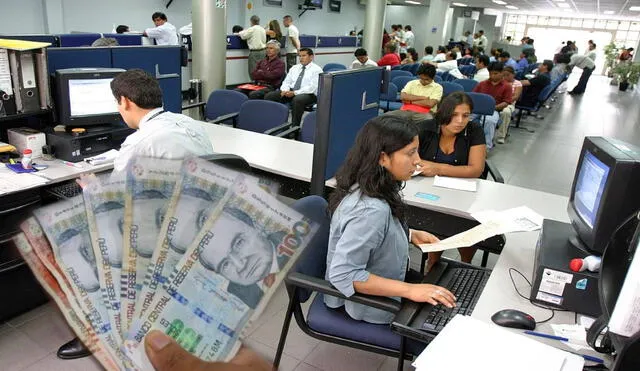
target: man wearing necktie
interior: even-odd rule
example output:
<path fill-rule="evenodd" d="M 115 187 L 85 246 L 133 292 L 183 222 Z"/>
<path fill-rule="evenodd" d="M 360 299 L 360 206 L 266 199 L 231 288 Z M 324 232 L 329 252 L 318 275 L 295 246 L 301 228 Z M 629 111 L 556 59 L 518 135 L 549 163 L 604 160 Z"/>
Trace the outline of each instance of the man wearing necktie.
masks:
<path fill-rule="evenodd" d="M 300 63 L 294 66 L 290 69 L 283 82 L 280 89 L 266 94 L 264 99 L 284 103 L 291 103 L 292 115 L 292 124 L 299 127 L 305 107 L 315 103 L 317 99 L 318 78 L 319 74 L 323 72 L 321 67 L 313 62 L 314 54 L 310 48 L 301 48 L 298 54 Z"/>

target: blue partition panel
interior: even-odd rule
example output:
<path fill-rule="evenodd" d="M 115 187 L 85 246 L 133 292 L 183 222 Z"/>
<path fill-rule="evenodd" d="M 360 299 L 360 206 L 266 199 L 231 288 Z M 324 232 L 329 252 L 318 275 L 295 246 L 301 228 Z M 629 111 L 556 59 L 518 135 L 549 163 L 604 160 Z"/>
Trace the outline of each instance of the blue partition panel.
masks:
<path fill-rule="evenodd" d="M 356 47 L 357 38 L 349 36 L 318 36 L 317 47 Z"/>
<path fill-rule="evenodd" d="M 242 40 L 239 36 L 235 35 L 227 35 L 227 49 L 248 49 L 248 46 L 245 40 Z"/>
<path fill-rule="evenodd" d="M 311 186 L 311 194 L 323 195 L 325 181 L 333 177 L 342 164 L 360 129 L 367 121 L 378 115 L 378 105 L 383 77 L 383 68 L 368 68 L 370 69 L 349 70 L 320 74 L 317 115 Z"/>
<path fill-rule="evenodd" d="M 56 70 L 70 68 L 108 68 L 112 67 L 111 62 L 111 48 L 90 48 L 47 48 L 47 54 L 48 70 L 49 74 L 54 74 Z"/>
<path fill-rule="evenodd" d="M 138 68 L 143 69 L 157 78 L 163 91 L 163 96 L 164 108 L 170 112 L 181 113 L 181 46 L 143 46 L 141 47 L 117 47 L 109 48 L 112 53 L 112 67 L 127 69 Z"/>
<path fill-rule="evenodd" d="M 101 34 L 97 33 L 79 33 L 77 34 L 64 34 L 58 35 L 60 42 L 60 47 L 87 47 L 91 45 L 97 39 L 101 38 Z"/>
<path fill-rule="evenodd" d="M 32 35 L 0 35 L 0 39 L 22 40 L 38 42 L 46 42 L 51 44 L 51 47 L 58 47 L 60 42 L 58 36 L 54 35 L 38 35 L 34 34 Z"/>
<path fill-rule="evenodd" d="M 317 36 L 306 35 L 302 35 L 299 37 L 300 41 L 301 47 L 305 47 L 314 48 L 316 47 L 317 40 Z"/>
<path fill-rule="evenodd" d="M 120 46 L 127 46 L 142 45 L 142 34 L 103 34 L 103 37 L 108 38 L 113 38 L 117 40 Z"/>

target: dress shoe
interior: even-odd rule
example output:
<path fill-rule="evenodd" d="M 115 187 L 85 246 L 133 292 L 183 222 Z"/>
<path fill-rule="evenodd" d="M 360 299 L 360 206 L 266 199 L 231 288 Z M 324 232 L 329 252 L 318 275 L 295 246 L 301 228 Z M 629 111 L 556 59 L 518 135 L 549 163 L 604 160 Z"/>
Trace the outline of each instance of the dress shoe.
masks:
<path fill-rule="evenodd" d="M 79 338 L 74 338 L 74 339 L 63 345 L 58 349 L 57 354 L 57 358 L 68 360 L 86 357 L 91 355 L 91 351 L 83 345 Z"/>

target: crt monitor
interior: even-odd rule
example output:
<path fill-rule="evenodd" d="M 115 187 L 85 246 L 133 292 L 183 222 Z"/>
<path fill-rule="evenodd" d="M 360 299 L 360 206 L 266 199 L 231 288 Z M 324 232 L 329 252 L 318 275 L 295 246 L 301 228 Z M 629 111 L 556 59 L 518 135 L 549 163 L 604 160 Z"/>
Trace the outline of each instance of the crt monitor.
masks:
<path fill-rule="evenodd" d="M 66 126 L 79 126 L 106 125 L 118 123 L 122 120 L 117 107 L 117 102 L 111 91 L 110 83 L 115 76 L 125 71 L 124 69 L 112 68 L 73 68 L 57 70 L 54 77 L 55 95 L 54 99 L 57 116 L 57 123 Z"/>
<path fill-rule="evenodd" d="M 640 153 L 640 149 L 627 143 L 610 138 L 598 137 L 585 137 L 574 178 L 568 205 L 568 214 L 578 239 L 571 240 L 576 246 L 589 253 L 601 255 L 607 243 L 618 225 L 632 213 L 640 208 Z"/>

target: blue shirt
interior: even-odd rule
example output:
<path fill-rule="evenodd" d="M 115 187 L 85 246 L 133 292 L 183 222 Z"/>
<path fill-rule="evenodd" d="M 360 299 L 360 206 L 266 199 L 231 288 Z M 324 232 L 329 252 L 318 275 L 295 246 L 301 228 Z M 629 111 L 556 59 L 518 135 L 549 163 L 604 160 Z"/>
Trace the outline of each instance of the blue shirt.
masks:
<path fill-rule="evenodd" d="M 526 58 L 522 58 L 518 61 L 517 66 L 517 70 L 523 70 L 527 68 L 529 64 Z"/>
<path fill-rule="evenodd" d="M 409 242 L 407 233 L 398 219 L 392 216 L 391 210 L 386 201 L 362 195 L 358 188 L 342 200 L 331 218 L 327 263 L 326 279 L 343 294 L 350 298 L 355 292 L 353 283 L 357 281 L 363 282 L 368 280 L 370 273 L 382 277 L 402 281 L 404 280 L 407 267 Z M 347 313 L 354 319 L 379 324 L 390 323 L 395 314 L 364 305 L 324 295 L 324 303 L 331 308 L 337 308 L 344 306 Z"/>
<path fill-rule="evenodd" d="M 505 66 L 509 66 L 512 67 L 516 72 L 518 69 L 518 64 L 513 58 L 509 58 L 505 64 Z"/>

